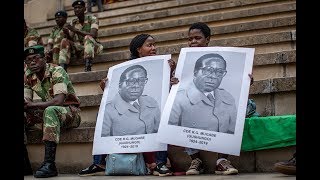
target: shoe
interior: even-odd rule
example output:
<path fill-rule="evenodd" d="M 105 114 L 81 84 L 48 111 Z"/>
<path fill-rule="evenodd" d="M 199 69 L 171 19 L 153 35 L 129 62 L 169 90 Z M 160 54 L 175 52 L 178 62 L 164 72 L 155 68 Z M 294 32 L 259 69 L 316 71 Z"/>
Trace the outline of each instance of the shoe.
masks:
<path fill-rule="evenodd" d="M 167 168 L 165 163 L 159 163 L 155 168 L 153 172 L 153 175 L 158 176 L 170 176 L 172 175 L 172 171 Z"/>
<path fill-rule="evenodd" d="M 221 160 L 216 166 L 215 174 L 220 175 L 229 175 L 238 174 L 238 170 L 232 166 L 230 161 L 226 160 Z"/>
<path fill-rule="evenodd" d="M 84 71 L 87 72 L 91 71 L 92 61 L 92 59 L 88 59 L 90 58 L 86 59 L 85 60 L 85 67 Z"/>
<path fill-rule="evenodd" d="M 197 159 L 192 160 L 191 164 L 187 172 L 186 171 L 186 175 L 200 175 L 198 174 L 202 173 L 203 169 L 202 168 L 202 162 L 199 158 L 195 158 Z"/>
<path fill-rule="evenodd" d="M 35 172 L 34 177 L 37 178 L 42 178 L 53 177 L 58 175 L 57 169 L 55 163 L 55 158 L 57 145 L 55 142 L 51 141 L 44 141 L 45 147 L 45 154 L 44 161 L 39 169 Z"/>
<path fill-rule="evenodd" d="M 102 168 L 94 164 L 90 165 L 89 167 L 82 170 L 77 174 L 82 177 L 87 176 L 104 176 L 105 174 L 105 169 Z"/>
<path fill-rule="evenodd" d="M 274 167 L 276 171 L 287 175 L 296 175 L 296 158 L 295 156 L 290 159 L 290 160 L 282 162 L 275 163 Z"/>
<path fill-rule="evenodd" d="M 58 174 L 55 164 L 55 162 L 43 162 L 40 168 L 35 172 L 34 177 L 37 178 L 44 178 L 57 176 Z"/>
<path fill-rule="evenodd" d="M 62 63 L 58 66 L 62 66 L 60 67 L 65 68 L 63 69 L 67 72 L 68 65 L 63 63 Z"/>

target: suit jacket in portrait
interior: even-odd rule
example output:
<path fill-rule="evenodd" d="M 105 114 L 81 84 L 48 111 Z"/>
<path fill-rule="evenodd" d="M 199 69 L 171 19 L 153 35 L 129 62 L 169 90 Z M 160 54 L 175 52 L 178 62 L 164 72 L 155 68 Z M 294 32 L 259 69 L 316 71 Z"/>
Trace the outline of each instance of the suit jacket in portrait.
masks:
<path fill-rule="evenodd" d="M 158 129 L 160 121 L 160 109 L 156 100 L 151 97 L 147 95 L 141 95 L 138 100 L 140 107 L 140 113 L 134 106 L 127 102 L 123 100 L 121 96 L 117 93 L 110 103 L 109 101 L 106 105 L 103 122 L 101 137 L 112 136 L 117 136 L 134 135 L 156 133 Z"/>
<path fill-rule="evenodd" d="M 206 97 L 204 93 L 200 92 L 192 82 L 191 85 L 185 90 L 179 90 L 174 101 L 169 119 L 169 124 L 172 125 L 180 126 L 199 129 L 220 132 L 233 134 L 235 129 L 236 120 L 237 114 L 237 110 L 235 105 L 235 101 L 231 94 L 224 89 L 218 88 L 214 90 L 214 95 L 215 99 L 214 104 Z"/>

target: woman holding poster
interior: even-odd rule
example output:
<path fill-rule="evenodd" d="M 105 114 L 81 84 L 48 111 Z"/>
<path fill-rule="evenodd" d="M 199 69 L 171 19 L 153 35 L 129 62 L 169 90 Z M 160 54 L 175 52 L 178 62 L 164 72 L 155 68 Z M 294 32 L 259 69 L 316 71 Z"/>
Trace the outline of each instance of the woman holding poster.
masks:
<path fill-rule="evenodd" d="M 141 57 L 154 56 L 156 55 L 155 40 L 151 35 L 147 34 L 140 34 L 133 38 L 130 44 L 130 51 L 131 55 L 130 60 L 136 59 Z M 153 170 L 153 174 L 157 176 L 163 176 L 172 175 L 172 172 L 166 167 L 167 157 L 167 151 L 159 151 L 157 152 L 148 152 L 144 153 L 145 160 L 149 168 L 149 169 Z M 106 155 L 94 155 L 94 160 L 93 164 L 79 173 L 80 176 L 85 176 L 98 174 L 95 171 L 104 172 L 105 160 Z M 145 69 L 137 66 L 137 67 L 133 69 L 137 69 L 136 74 L 140 74 L 144 77 L 138 79 L 140 80 L 132 84 L 141 85 L 147 83 L 147 74 Z M 120 96 L 125 98 L 121 99 L 139 99 L 137 98 L 131 98 L 131 95 L 129 96 L 130 93 L 126 91 L 127 88 L 122 87 L 120 88 L 124 90 L 119 91 Z M 168 62 L 171 70 L 170 75 L 175 70 L 176 64 L 171 58 Z M 122 73 L 124 77 L 128 75 L 134 75 L 132 68 L 126 71 L 126 73 Z M 104 89 L 107 77 L 100 82 L 100 88 Z M 158 127 L 155 122 L 156 128 L 154 131 L 154 127 L 149 129 L 151 133 L 156 132 Z M 138 110 L 142 107 L 140 107 L 133 103 L 132 105 Z M 154 100 L 150 100 L 151 96 L 148 101 L 150 107 L 150 103 L 155 102 Z M 174 78 L 171 84 L 177 83 Z M 102 137 L 105 133 L 109 131 L 102 131 Z M 130 85 L 131 81 L 124 84 Z M 139 128 L 136 128 L 137 132 L 140 131 Z M 133 133 L 135 134 L 135 132 L 130 132 Z M 124 80 L 125 78 L 121 78 Z"/>

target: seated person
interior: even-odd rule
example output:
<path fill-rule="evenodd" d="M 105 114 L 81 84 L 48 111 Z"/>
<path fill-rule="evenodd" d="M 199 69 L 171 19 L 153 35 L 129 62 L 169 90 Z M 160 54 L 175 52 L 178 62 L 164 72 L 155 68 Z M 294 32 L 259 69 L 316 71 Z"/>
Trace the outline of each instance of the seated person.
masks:
<path fill-rule="evenodd" d="M 57 145 L 59 142 L 61 129 L 74 128 L 80 126 L 80 102 L 75 93 L 74 88 L 68 75 L 62 67 L 50 63 L 46 63 L 46 59 L 44 53 L 44 47 L 40 45 L 37 45 L 24 49 L 25 62 L 27 69 L 25 73 L 26 79 L 24 87 L 24 109 L 25 115 L 24 120 L 25 126 L 31 126 L 38 123 L 42 123 L 42 129 L 43 133 L 42 140 L 45 146 L 45 153 L 43 162 L 34 175 L 37 178 L 43 178 L 57 176 L 58 174 L 55 163 L 55 158 Z M 35 92 L 41 99 L 40 103 L 39 101 L 33 102 L 33 96 Z"/>
<path fill-rule="evenodd" d="M 72 40 L 70 36 L 67 36 L 68 32 L 65 31 L 69 31 L 63 28 L 66 24 L 68 15 L 65 11 L 57 11 L 55 14 L 55 19 L 57 26 L 53 27 L 52 31 L 49 36 L 48 41 L 48 42 L 45 54 L 48 61 L 49 63 L 49 60 L 54 64 L 60 65 L 62 67 L 67 71 L 67 65 L 69 64 L 70 60 L 70 54 L 71 48 L 69 48 L 69 40 Z"/>
<path fill-rule="evenodd" d="M 39 34 L 36 29 L 28 27 L 24 18 L 24 46 L 25 48 L 28 47 L 36 45 L 43 45 L 42 39 L 40 35 Z"/>
<path fill-rule="evenodd" d="M 130 60 L 142 57 L 156 55 L 155 40 L 151 35 L 147 34 L 140 34 L 135 37 L 132 40 L 129 47 L 131 54 Z M 144 158 L 147 165 L 153 175 L 160 176 L 165 176 L 172 175 L 172 172 L 166 166 L 167 158 L 168 156 L 167 151 L 159 151 L 155 152 L 144 152 Z M 93 164 L 87 168 L 79 172 L 79 176 L 102 175 L 104 175 L 105 163 L 106 165 L 105 159 L 106 155 L 96 155 L 93 157 L 94 161 Z M 169 60 L 168 62 L 170 66 L 171 70 L 170 74 L 173 75 L 176 65 L 176 64 L 173 60 Z M 103 91 L 105 87 L 105 82 L 107 81 L 107 77 L 100 82 L 100 86 Z M 170 84 L 177 84 L 178 82 L 177 78 L 172 78 Z"/>
<path fill-rule="evenodd" d="M 97 17 L 91 14 L 85 15 L 86 8 L 85 7 L 85 2 L 82 0 L 77 0 L 73 2 L 72 7 L 74 8 L 74 12 L 77 17 L 72 20 L 71 24 L 64 27 L 66 29 L 70 31 L 63 31 L 74 40 L 69 42 L 71 47 L 76 50 L 72 55 L 77 57 L 82 55 L 85 62 L 85 71 L 91 71 L 92 62 L 94 58 L 94 56 L 100 54 L 103 50 L 103 46 L 98 42 L 97 35 L 98 37 L 99 22 Z M 69 57 L 71 52 L 63 55 Z M 68 59 L 65 56 L 64 59 Z"/>

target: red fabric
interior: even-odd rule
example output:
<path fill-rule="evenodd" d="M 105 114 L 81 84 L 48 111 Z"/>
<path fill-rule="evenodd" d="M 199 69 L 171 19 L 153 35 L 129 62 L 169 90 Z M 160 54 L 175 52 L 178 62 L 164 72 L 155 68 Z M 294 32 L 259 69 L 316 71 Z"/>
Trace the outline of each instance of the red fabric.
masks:
<path fill-rule="evenodd" d="M 154 163 L 156 162 L 156 158 L 155 157 L 156 153 L 154 152 L 144 152 L 143 154 L 145 162 L 145 163 L 149 164 Z"/>

